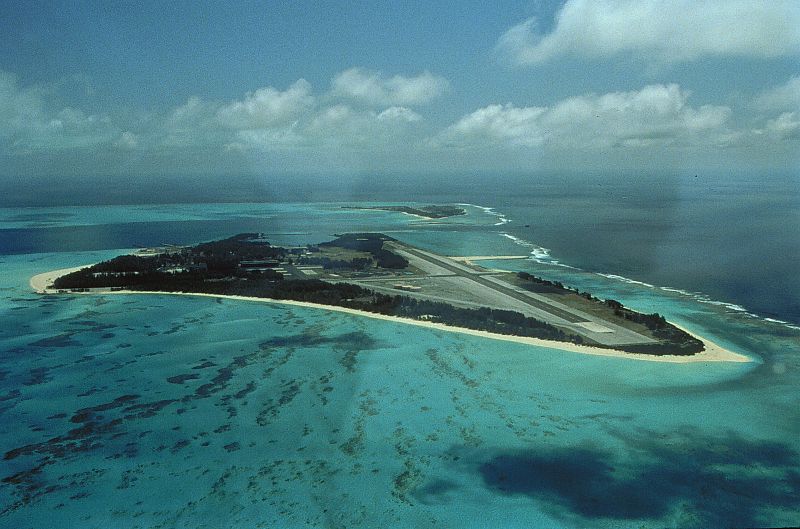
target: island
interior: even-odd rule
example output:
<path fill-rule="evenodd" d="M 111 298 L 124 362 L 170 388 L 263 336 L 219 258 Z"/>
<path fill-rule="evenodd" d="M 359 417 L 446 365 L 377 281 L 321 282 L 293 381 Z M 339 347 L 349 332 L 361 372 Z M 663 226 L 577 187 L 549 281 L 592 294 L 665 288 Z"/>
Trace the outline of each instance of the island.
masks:
<path fill-rule="evenodd" d="M 399 205 L 384 205 L 382 206 L 342 206 L 342 209 L 369 210 L 374 210 L 398 212 L 429 219 L 438 219 L 455 216 L 465 215 L 467 211 L 462 208 L 450 205 L 431 205 L 418 207 L 414 207 Z"/>
<path fill-rule="evenodd" d="M 475 264 L 470 258 L 451 258 L 420 249 L 381 233 L 347 233 L 323 243 L 292 247 L 273 246 L 259 233 L 242 233 L 226 239 L 185 246 L 148 248 L 89 266 L 37 276 L 31 283 L 43 294 L 86 293 L 168 293 L 216 296 L 304 304 L 388 319 L 595 354 L 630 355 L 638 357 L 703 358 L 707 360 L 748 360 L 686 331 L 658 314 L 643 314 L 624 307 L 620 302 L 595 296 L 524 272 L 517 273 L 486 269 Z"/>

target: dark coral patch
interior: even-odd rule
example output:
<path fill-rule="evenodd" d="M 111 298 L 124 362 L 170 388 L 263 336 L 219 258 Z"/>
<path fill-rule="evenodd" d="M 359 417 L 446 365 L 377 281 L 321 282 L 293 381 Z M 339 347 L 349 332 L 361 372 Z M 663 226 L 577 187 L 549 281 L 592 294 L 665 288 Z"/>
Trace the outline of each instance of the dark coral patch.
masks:
<path fill-rule="evenodd" d="M 167 382 L 174 384 L 184 384 L 187 380 L 191 380 L 198 379 L 200 375 L 194 374 L 181 374 L 183 375 L 178 375 L 166 378 Z"/>
<path fill-rule="evenodd" d="M 34 368 L 29 371 L 29 378 L 22 383 L 27 386 L 39 385 L 50 381 L 53 378 L 47 376 L 50 369 L 43 367 L 38 368 Z"/>
<path fill-rule="evenodd" d="M 213 362 L 207 360 L 203 362 L 202 363 L 192 367 L 192 369 L 197 370 L 204 369 L 218 365 Z"/>
<path fill-rule="evenodd" d="M 29 343 L 28 346 L 32 347 L 53 348 L 72 347 L 81 345 L 80 343 L 72 338 L 72 333 L 64 333 L 57 335 L 48 337 Z"/>
<path fill-rule="evenodd" d="M 335 348 L 345 348 L 349 350 L 368 350 L 382 348 L 382 343 L 363 331 L 355 331 L 332 336 L 325 336 L 321 334 L 313 333 L 308 332 L 289 336 L 275 337 L 260 344 L 261 348 L 278 347 L 298 347 L 309 348 L 327 346 L 331 346 Z"/>

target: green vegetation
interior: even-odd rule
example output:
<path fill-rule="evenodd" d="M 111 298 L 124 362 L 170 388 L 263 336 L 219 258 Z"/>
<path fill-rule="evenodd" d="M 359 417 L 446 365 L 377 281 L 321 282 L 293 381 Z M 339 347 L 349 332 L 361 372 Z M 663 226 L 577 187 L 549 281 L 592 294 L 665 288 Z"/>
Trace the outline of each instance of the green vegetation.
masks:
<path fill-rule="evenodd" d="M 375 260 L 377 267 L 391 269 L 399 269 L 406 268 L 409 264 L 406 259 L 383 248 L 384 242 L 395 240 L 383 234 L 359 233 L 339 235 L 335 240 L 329 242 L 320 244 L 319 247 L 339 247 L 357 251 L 370 253 Z"/>
<path fill-rule="evenodd" d="M 701 352 L 704 348 L 703 342 L 671 324 L 659 313 L 645 314 L 637 312 L 625 307 L 618 301 L 612 299 L 601 300 L 588 293 L 569 288 L 557 281 L 550 281 L 537 277 L 525 272 L 518 272 L 517 277 L 521 280 L 519 284 L 529 290 L 544 294 L 560 294 L 565 295 L 572 294 L 582 297 L 585 305 L 594 304 L 592 312 L 596 312 L 599 306 L 605 307 L 610 316 L 645 327 L 649 333 L 659 343 L 651 344 L 638 344 L 634 346 L 615 346 L 616 349 L 632 352 L 656 355 L 690 355 Z"/>
<path fill-rule="evenodd" d="M 555 292 L 567 290 L 570 290 L 560 282 L 546 280 L 530 274 L 526 272 L 518 272 L 517 276 L 525 282 L 528 282 L 529 284 L 522 283 L 527 289 L 536 292 Z"/>
<path fill-rule="evenodd" d="M 59 278 L 54 282 L 54 288 L 61 289 L 116 287 L 131 287 L 143 284 L 156 290 L 176 280 L 198 282 L 236 278 L 257 277 L 275 280 L 283 279 L 283 275 L 271 269 L 284 260 L 288 252 L 284 248 L 274 247 L 259 238 L 258 234 L 246 233 L 222 240 L 200 244 L 191 248 L 182 248 L 152 256 L 123 255 Z"/>
<path fill-rule="evenodd" d="M 447 303 L 403 295 L 383 294 L 366 287 L 346 282 L 348 277 L 361 277 L 369 271 L 390 275 L 409 266 L 407 259 L 384 248 L 384 243 L 395 240 L 383 234 L 357 233 L 338 235 L 336 239 L 314 246 L 287 248 L 272 246 L 258 234 L 246 233 L 218 241 L 202 243 L 192 247 L 170 247 L 144 255 L 124 255 L 58 278 L 53 285 L 55 289 L 80 291 L 94 288 L 235 295 L 310 302 L 433 322 L 509 335 L 531 337 L 604 347 L 569 331 L 514 311 L 486 307 L 464 308 Z M 659 355 L 666 354 L 693 354 L 703 350 L 703 343 L 669 323 L 659 314 L 641 314 L 626 308 L 614 300 L 600 300 L 587 293 L 571 289 L 556 281 L 549 281 L 521 272 L 516 277 L 517 284 L 542 295 L 561 295 L 559 299 L 577 304 L 584 309 L 649 335 L 659 342 L 653 344 L 613 347 L 631 352 Z M 329 274 L 336 282 L 307 278 L 302 265 L 320 267 L 338 274 Z"/>
<path fill-rule="evenodd" d="M 382 314 L 439 322 L 451 325 L 504 334 L 582 343 L 581 337 L 517 312 L 486 307 L 475 309 L 459 308 L 446 303 L 415 299 L 407 296 L 381 294 L 350 283 L 332 283 L 316 279 L 290 279 L 269 267 L 286 266 L 294 259 L 300 264 L 316 260 L 325 268 L 358 271 L 373 265 L 382 268 L 397 270 L 409 266 L 406 259 L 383 248 L 384 242 L 394 240 L 382 234 L 356 233 L 340 235 L 335 240 L 306 248 L 301 256 L 297 250 L 274 247 L 255 234 L 245 234 L 153 256 L 124 255 L 58 278 L 53 285 L 55 289 L 124 288 L 137 291 L 185 292 L 248 296 L 311 302 L 344 307 Z M 329 255 L 369 255 L 347 259 L 334 259 L 320 254 L 337 249 L 347 251 L 343 254 L 333 253 Z"/>
<path fill-rule="evenodd" d="M 444 323 L 450 325 L 503 334 L 571 342 L 579 344 L 584 342 L 580 336 L 566 333 L 561 329 L 514 311 L 486 308 L 471 309 L 456 307 L 446 303 L 415 299 L 407 296 L 380 294 L 350 283 L 331 283 L 317 279 L 270 281 L 261 278 L 235 279 L 227 281 L 196 281 L 183 277 L 158 284 L 139 284 L 130 286 L 130 290 L 176 292 L 188 292 L 259 297 L 282 300 L 302 301 L 343 307 L 381 314 Z"/>
<path fill-rule="evenodd" d="M 193 247 L 173 249 L 153 256 L 123 255 L 57 279 L 54 284 L 55 289 L 118 288 L 132 288 L 156 290 L 170 290 L 170 285 L 199 285 L 204 283 L 245 279 L 277 281 L 284 279 L 284 274 L 273 269 L 294 264 L 316 264 L 330 270 L 361 271 L 373 267 L 397 270 L 408 267 L 408 260 L 383 248 L 383 242 L 393 239 L 380 234 L 347 234 L 317 247 L 288 249 L 271 245 L 255 233 L 244 233 L 222 240 L 202 243 Z"/>

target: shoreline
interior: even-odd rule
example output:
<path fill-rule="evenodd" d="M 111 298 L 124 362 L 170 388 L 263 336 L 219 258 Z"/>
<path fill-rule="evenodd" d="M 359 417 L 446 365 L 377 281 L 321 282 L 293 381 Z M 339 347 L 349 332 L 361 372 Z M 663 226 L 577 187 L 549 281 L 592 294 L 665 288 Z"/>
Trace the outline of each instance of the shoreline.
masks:
<path fill-rule="evenodd" d="M 394 206 L 381 207 L 375 206 L 376 207 L 368 206 L 342 206 L 343 209 L 367 211 L 383 211 L 401 213 L 409 216 L 428 221 L 440 221 L 452 217 L 459 216 L 463 216 L 467 214 L 465 210 L 458 214 L 445 215 L 441 216 L 433 216 L 405 211 L 398 209 L 390 209 Z M 409 207 L 410 209 L 414 209 L 418 211 L 423 211 L 418 208 L 413 208 Z"/>
<path fill-rule="evenodd" d="M 99 289 L 86 292 L 69 292 L 70 294 L 111 295 L 121 294 L 128 295 L 132 294 L 193 296 L 276 304 L 326 310 L 426 328 L 436 330 L 463 334 L 490 339 L 561 350 L 575 353 L 643 361 L 668 363 L 725 362 L 745 363 L 754 362 L 752 358 L 729 350 L 707 339 L 673 323 L 675 325 L 704 343 L 703 352 L 688 356 L 670 355 L 649 355 L 557 341 L 528 337 L 498 334 L 485 331 L 447 325 L 441 323 L 424 321 L 387 315 L 338 306 L 299 301 L 236 295 L 201 293 L 120 290 Z M 47 288 L 59 277 L 92 265 L 84 265 L 76 267 L 56 270 L 35 275 L 29 281 L 31 288 L 39 294 L 55 294 L 59 291 Z"/>
<path fill-rule="evenodd" d="M 58 293 L 56 290 L 49 288 L 57 278 L 70 273 L 75 272 L 88 267 L 93 266 L 94 263 L 85 265 L 49 271 L 32 276 L 29 280 L 30 287 L 38 294 L 53 294 Z"/>

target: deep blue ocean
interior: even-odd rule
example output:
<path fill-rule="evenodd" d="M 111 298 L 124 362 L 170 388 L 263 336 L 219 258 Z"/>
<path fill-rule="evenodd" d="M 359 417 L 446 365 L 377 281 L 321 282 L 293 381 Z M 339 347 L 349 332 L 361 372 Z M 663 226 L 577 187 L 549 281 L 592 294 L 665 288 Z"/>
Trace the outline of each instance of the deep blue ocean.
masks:
<path fill-rule="evenodd" d="M 669 185 L 653 181 L 611 186 L 532 184 L 471 190 L 430 191 L 415 201 L 466 204 L 467 216 L 431 221 L 397 213 L 342 209 L 343 202 L 272 203 L 0 208 L 0 314 L 0 527 L 236 527 L 648 527 L 768 527 L 800 524 L 800 313 L 798 194 L 787 181 L 698 183 L 692 177 Z M 29 276 L 53 269 L 95 262 L 146 244 L 197 242 L 244 231 L 263 231 L 274 244 L 316 243 L 344 231 L 381 231 L 418 246 L 451 255 L 530 255 L 526 260 L 487 262 L 490 267 L 529 271 L 668 318 L 754 359 L 748 364 L 669 364 L 590 356 L 430 330 L 313 309 L 166 295 L 37 296 L 28 287 Z M 402 199 L 388 191 L 367 204 Z"/>

